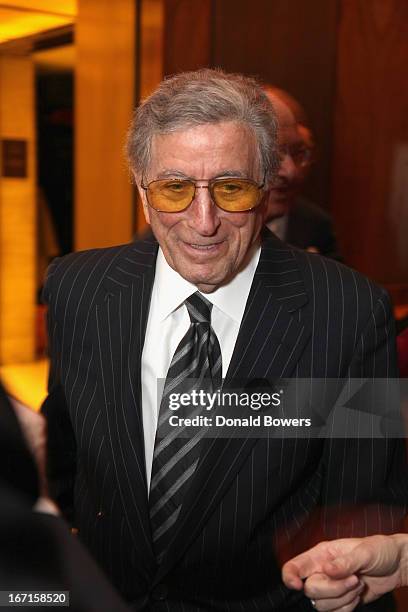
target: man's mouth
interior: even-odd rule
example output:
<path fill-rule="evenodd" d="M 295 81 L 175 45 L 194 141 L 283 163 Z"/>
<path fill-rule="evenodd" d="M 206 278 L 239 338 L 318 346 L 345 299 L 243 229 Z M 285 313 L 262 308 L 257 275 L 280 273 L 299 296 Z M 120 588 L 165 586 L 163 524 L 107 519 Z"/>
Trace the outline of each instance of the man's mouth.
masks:
<path fill-rule="evenodd" d="M 188 245 L 189 246 L 195 249 L 200 250 L 211 250 L 217 247 L 222 243 L 220 242 L 216 242 L 218 243 L 207 244 L 203 244 L 187 243 Z"/>
<path fill-rule="evenodd" d="M 211 243 L 204 243 L 204 244 L 185 241 L 183 241 L 186 247 L 195 251 L 204 253 L 205 252 L 209 253 L 215 251 L 222 245 L 224 241 L 219 241 Z"/>
<path fill-rule="evenodd" d="M 284 185 L 278 185 L 273 188 L 273 190 L 279 193 L 285 193 L 289 191 L 290 191 L 290 189 L 288 185 L 282 184 Z"/>

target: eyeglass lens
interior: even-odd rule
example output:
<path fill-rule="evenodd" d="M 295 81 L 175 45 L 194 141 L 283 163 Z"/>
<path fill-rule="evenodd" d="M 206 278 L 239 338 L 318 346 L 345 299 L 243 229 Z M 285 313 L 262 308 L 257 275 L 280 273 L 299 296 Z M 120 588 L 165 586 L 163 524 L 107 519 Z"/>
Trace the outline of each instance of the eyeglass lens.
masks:
<path fill-rule="evenodd" d="M 212 198 L 216 205 L 226 211 L 233 212 L 249 210 L 254 207 L 260 202 L 261 190 L 258 185 L 247 179 L 219 179 L 209 183 L 208 187 Z M 197 186 L 193 181 L 174 179 L 152 181 L 147 187 L 148 202 L 154 208 L 159 211 L 168 212 L 178 212 L 188 207 L 194 199 L 197 188 L 208 188 Z"/>

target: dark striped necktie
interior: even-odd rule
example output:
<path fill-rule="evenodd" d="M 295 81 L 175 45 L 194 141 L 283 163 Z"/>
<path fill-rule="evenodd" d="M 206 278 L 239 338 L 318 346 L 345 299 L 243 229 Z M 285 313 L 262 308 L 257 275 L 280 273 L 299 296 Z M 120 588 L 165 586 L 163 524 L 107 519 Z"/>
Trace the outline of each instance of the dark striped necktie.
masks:
<path fill-rule="evenodd" d="M 167 428 L 169 415 L 174 414 L 168 407 L 169 394 L 188 393 L 194 389 L 198 390 L 203 389 L 207 392 L 214 392 L 222 386 L 222 363 L 220 346 L 216 335 L 211 326 L 211 314 L 212 304 L 197 291 L 185 301 L 190 317 L 190 326 L 174 353 L 166 378 L 160 409 L 153 459 L 149 500 L 150 515 L 153 543 L 157 561 L 160 563 L 174 533 L 172 529 L 179 515 L 184 497 L 199 460 L 200 441 L 205 434 L 205 429 L 199 428 L 191 437 L 182 437 L 181 427 Z M 191 407 L 189 416 L 200 413 L 203 409 Z"/>

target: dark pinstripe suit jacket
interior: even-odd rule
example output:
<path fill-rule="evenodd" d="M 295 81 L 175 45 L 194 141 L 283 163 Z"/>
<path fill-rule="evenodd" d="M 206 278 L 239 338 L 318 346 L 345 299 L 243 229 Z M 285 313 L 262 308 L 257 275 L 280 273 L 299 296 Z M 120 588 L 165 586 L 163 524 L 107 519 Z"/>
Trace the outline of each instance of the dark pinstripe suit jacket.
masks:
<path fill-rule="evenodd" d="M 140 363 L 158 245 L 151 239 L 119 247 L 75 253 L 53 263 L 45 288 L 45 298 L 49 305 L 50 348 L 52 356 L 49 397 L 43 408 L 49 419 L 50 472 L 54 493 L 67 512 L 74 508 L 74 520 L 83 539 L 125 597 L 138 609 L 189 611 L 258 611 L 276 609 L 310 610 L 309 602 L 297 593 L 289 593 L 280 582 L 281 559 L 323 537 L 396 528 L 407 495 L 403 472 L 404 452 L 400 442 L 361 440 L 206 440 L 201 458 L 174 532 L 174 539 L 160 568 L 155 566 L 149 526 L 142 420 Z M 227 377 L 272 380 L 281 377 L 396 376 L 393 326 L 387 294 L 367 279 L 336 262 L 289 247 L 271 235 L 264 243 Z"/>
<path fill-rule="evenodd" d="M 335 235 L 332 219 L 328 213 L 305 197 L 299 196 L 290 208 L 286 233 L 284 240 L 290 244 L 306 250 L 310 247 L 316 247 L 318 252 L 326 257 L 342 261 Z"/>

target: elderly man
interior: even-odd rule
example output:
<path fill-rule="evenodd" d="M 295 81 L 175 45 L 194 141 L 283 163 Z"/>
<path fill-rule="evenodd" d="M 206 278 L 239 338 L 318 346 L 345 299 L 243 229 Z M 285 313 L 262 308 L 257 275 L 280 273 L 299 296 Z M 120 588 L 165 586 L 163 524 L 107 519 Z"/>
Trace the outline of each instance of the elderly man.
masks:
<path fill-rule="evenodd" d="M 309 250 L 341 261 L 338 250 L 331 217 L 321 208 L 300 194 L 311 167 L 314 149 L 313 135 L 307 124 L 305 112 L 296 100 L 285 91 L 268 85 L 265 90 L 276 111 L 279 122 L 278 138 L 281 157 L 281 162 L 275 183 L 270 192 L 267 219 L 267 227 L 281 239 L 295 246 Z"/>
<path fill-rule="evenodd" d="M 262 438 L 225 436 L 203 438 L 201 429 L 191 439 L 173 432 L 156 436 L 166 418 L 165 398 L 182 388 L 187 379 L 209 382 L 211 389 L 228 388 L 234 379 L 273 387 L 279 377 L 313 377 L 392 376 L 396 373 L 394 341 L 388 298 L 383 290 L 341 265 L 287 246 L 270 233 L 261 241 L 268 193 L 279 163 L 276 147 L 276 116 L 265 94 L 253 80 L 215 70 L 202 70 L 170 77 L 136 110 L 128 138 L 129 161 L 154 238 L 118 247 L 72 254 L 53 263 L 46 283 L 52 363 L 49 396 L 43 408 L 49 422 L 51 487 L 57 500 L 72 517 L 80 535 L 134 609 L 175 611 L 309 609 L 311 604 L 303 594 L 285 589 L 280 578 L 281 559 L 307 548 L 326 532 L 342 533 L 347 512 L 356 536 L 377 530 L 389 520 L 397 522 L 405 489 L 400 483 L 404 449 L 395 441 Z M 158 398 L 158 379 L 165 380 L 162 398 Z"/>

